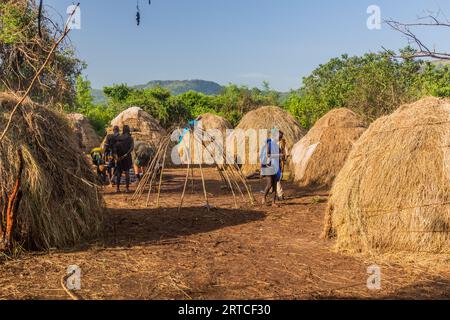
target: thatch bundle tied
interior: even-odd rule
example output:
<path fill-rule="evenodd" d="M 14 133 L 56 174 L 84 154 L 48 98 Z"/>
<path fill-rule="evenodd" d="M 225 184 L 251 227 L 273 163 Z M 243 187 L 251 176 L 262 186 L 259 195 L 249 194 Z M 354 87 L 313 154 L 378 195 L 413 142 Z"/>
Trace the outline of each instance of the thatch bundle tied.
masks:
<path fill-rule="evenodd" d="M 13 243 L 35 249 L 47 249 L 53 247 L 64 247 L 74 244 L 83 238 L 91 237 L 99 231 L 102 215 L 102 202 L 95 185 L 95 176 L 77 144 L 74 135 L 64 115 L 35 104 L 28 99 L 14 115 L 12 125 L 0 146 L 0 210 L 1 214 L 0 229 L 4 237 L 6 225 L 10 226 L 10 219 L 14 220 Z M 4 128 L 10 113 L 17 101 L 12 95 L 0 94 L 0 127 Z M 7 215 L 8 201 L 13 194 L 18 176 L 23 177 L 19 183 L 21 198 L 13 217 Z M 22 163 L 23 171 L 19 176 L 19 160 L 23 159 Z"/>
<path fill-rule="evenodd" d="M 348 109 L 344 108 L 333 109 L 320 119 L 316 123 L 302 139 L 295 144 L 291 152 L 294 175 L 295 180 L 301 187 L 322 187 L 329 188 L 337 174 L 342 167 L 352 147 L 355 142 L 367 128 L 365 123 L 360 116 Z"/>
<path fill-rule="evenodd" d="M 337 244 L 339 248 L 355 251 L 379 251 L 450 252 L 450 101 L 436 98 L 424 98 L 413 104 L 402 106 L 392 114 L 376 120 L 355 144 L 344 166 L 336 178 L 332 189 L 325 220 L 325 236 L 337 236 Z"/>

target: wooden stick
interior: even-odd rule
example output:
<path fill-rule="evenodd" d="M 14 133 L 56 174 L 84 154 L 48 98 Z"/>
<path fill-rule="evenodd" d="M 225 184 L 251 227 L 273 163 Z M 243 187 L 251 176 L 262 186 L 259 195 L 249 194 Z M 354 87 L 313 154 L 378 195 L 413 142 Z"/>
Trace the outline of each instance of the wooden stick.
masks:
<path fill-rule="evenodd" d="M 243 192 L 240 186 L 238 181 L 237 180 L 233 171 L 231 170 L 229 170 L 229 173 L 232 179 L 232 181 L 236 187 L 236 188 L 239 192 L 243 200 L 245 200 L 245 197 Z M 228 167 L 224 169 L 227 173 L 228 171 Z"/>
<path fill-rule="evenodd" d="M 145 190 L 145 186 L 150 182 L 149 191 L 149 195 L 151 192 L 152 186 L 152 182 L 154 178 L 155 172 L 157 168 L 156 167 L 159 162 L 162 148 L 165 144 L 167 142 L 167 138 L 166 138 L 159 144 L 158 149 L 149 166 L 147 170 L 143 176 L 132 198 L 132 201 L 136 201 L 140 199 Z M 148 194 L 147 199 L 147 205 L 148 207 L 149 196 Z"/>
<path fill-rule="evenodd" d="M 186 176 L 185 180 L 182 194 L 180 202 L 178 209 L 178 212 L 180 212 L 183 204 L 185 194 L 188 181 L 190 169 L 190 161 L 188 161 L 188 164 L 186 172 Z"/>
<path fill-rule="evenodd" d="M 230 162 L 234 165 L 230 165 L 231 171 L 234 171 L 245 187 L 252 205 L 255 203 L 255 199 L 251 190 L 251 188 L 248 183 L 246 179 L 238 165 L 236 163 Z M 222 152 L 222 156 L 226 164 L 228 164 L 228 155 L 227 155 Z M 211 137 L 206 131 L 202 131 L 211 139 L 212 142 L 217 143 L 214 139 L 214 137 Z"/>
<path fill-rule="evenodd" d="M 61 277 L 60 282 L 61 285 L 66 294 L 73 300 L 84 300 L 79 294 L 74 291 L 68 289 L 66 285 L 66 281 L 72 276 L 75 274 L 75 270 L 70 273 L 66 275 Z"/>
<path fill-rule="evenodd" d="M 192 163 L 191 164 L 194 164 L 193 159 L 193 153 L 191 149 L 192 146 L 193 148 L 193 132 L 190 132 L 189 135 L 189 146 L 187 151 L 188 153 L 188 158 L 189 158 L 188 162 Z M 191 168 L 191 192 L 193 193 L 195 192 L 195 188 L 194 171 L 194 166 L 192 165 Z"/>
<path fill-rule="evenodd" d="M 3 239 L 4 234 L 3 231 L 3 217 L 4 217 L 6 213 L 6 209 L 8 201 L 8 197 L 5 191 L 5 201 L 4 205 L 0 207 L 0 243 Z M 4 199 L 0 199 L 1 202 L 2 201 Z"/>
<path fill-rule="evenodd" d="M 159 159 L 160 150 L 163 143 L 164 142 L 161 142 L 156 152 L 154 157 L 151 162 L 147 170 L 144 174 L 132 198 L 133 201 L 139 200 L 145 188 L 145 186 L 149 181 L 152 176 L 153 172 L 154 169 Z"/>
<path fill-rule="evenodd" d="M 156 177 L 157 173 L 157 167 L 156 164 L 152 174 L 149 186 L 149 189 L 146 202 L 146 207 L 150 206 L 149 205 L 150 197 L 152 189 L 153 182 Z M 157 163 L 157 164 L 159 168 L 159 159 Z"/>
<path fill-rule="evenodd" d="M 204 197 L 206 202 L 207 210 L 210 211 L 210 208 L 207 194 L 203 171 L 201 161 L 199 163 L 199 167 L 200 169 L 202 182 L 204 194 Z"/>
<path fill-rule="evenodd" d="M 159 184 L 158 189 L 158 193 L 157 198 L 156 207 L 159 208 L 159 204 L 161 189 L 162 182 L 164 169 L 165 167 L 166 157 L 167 153 L 167 149 L 169 145 L 168 143 L 165 149 L 164 148 L 164 153 L 162 165 L 160 176 Z"/>
<path fill-rule="evenodd" d="M 224 171 L 225 177 L 224 176 L 221 171 L 216 161 L 214 161 L 215 166 L 221 177 L 223 181 L 226 185 L 228 182 L 228 185 L 232 193 L 235 204 L 235 208 L 239 208 L 236 197 L 232 184 L 228 175 L 226 171 Z M 210 151 L 204 143 L 202 140 L 203 145 L 206 149 L 210 156 L 213 158 L 212 152 Z M 197 137 L 198 139 L 200 138 L 198 137 Z"/>
<path fill-rule="evenodd" d="M 19 160 L 18 174 L 16 180 L 13 190 L 9 199 L 6 214 L 6 225 L 5 240 L 5 246 L 7 250 L 11 249 L 12 245 L 12 237 L 15 225 L 15 221 L 19 205 L 22 195 L 22 193 L 20 189 L 21 185 L 23 168 L 24 164 L 23 159 L 23 154 L 20 148 L 17 152 Z"/>
<path fill-rule="evenodd" d="M 194 173 L 194 169 L 192 166 L 190 170 L 191 176 L 190 174 L 191 179 L 191 183 L 192 193 L 196 192 L 195 191 L 195 186 Z"/>

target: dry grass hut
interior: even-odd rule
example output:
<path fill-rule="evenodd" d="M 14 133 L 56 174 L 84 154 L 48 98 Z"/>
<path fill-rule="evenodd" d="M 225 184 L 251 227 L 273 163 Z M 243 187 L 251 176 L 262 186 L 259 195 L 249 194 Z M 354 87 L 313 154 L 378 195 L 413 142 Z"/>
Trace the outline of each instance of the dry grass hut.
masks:
<path fill-rule="evenodd" d="M 124 125 L 128 125 L 132 131 L 132 135 L 135 141 L 139 141 L 147 143 L 153 147 L 156 148 L 159 144 L 162 138 L 166 136 L 166 132 L 159 123 L 159 122 L 146 112 L 138 107 L 131 107 L 119 114 L 116 118 L 111 121 L 111 126 L 107 130 L 107 134 L 112 133 L 114 126 L 118 126 L 121 130 Z"/>
<path fill-rule="evenodd" d="M 226 119 L 220 116 L 210 113 L 206 113 L 199 116 L 201 119 L 198 123 L 199 128 L 199 133 L 205 135 L 206 140 L 212 138 L 216 135 L 213 132 L 212 135 L 208 132 L 204 133 L 201 131 L 216 130 L 221 133 L 223 138 L 221 143 L 222 143 L 225 150 L 225 140 L 228 129 L 232 129 L 231 123 Z M 179 155 L 183 163 L 187 163 L 188 159 L 188 154 L 195 160 L 197 156 L 199 160 L 202 159 L 200 152 L 195 152 L 198 148 L 199 140 L 193 139 L 193 132 L 189 131 L 183 137 L 181 141 L 178 146 Z M 205 146 L 208 147 L 209 142 L 205 142 Z"/>
<path fill-rule="evenodd" d="M 12 227 L 12 236 L 13 244 L 33 249 L 47 249 L 53 247 L 64 247 L 73 245 L 84 238 L 92 237 L 100 228 L 102 217 L 102 201 L 95 185 L 95 177 L 89 164 L 82 155 L 66 116 L 27 100 L 13 118 L 13 124 L 0 145 L 0 238 L 8 233 L 8 227 Z M 0 127 L 5 128 L 11 111 L 17 102 L 17 98 L 10 94 L 0 93 Z M 13 211 L 8 212 L 8 205 L 15 195 Z"/>
<path fill-rule="evenodd" d="M 251 111 L 246 114 L 235 129 L 235 131 L 231 137 L 234 141 L 236 151 L 245 147 L 245 160 L 238 156 L 237 155 L 238 161 L 243 162 L 242 169 L 243 173 L 247 175 L 252 173 L 260 169 L 259 150 L 257 155 L 249 156 L 249 138 L 242 139 L 237 137 L 237 130 L 240 129 L 246 131 L 250 129 L 257 130 L 267 130 L 278 129 L 284 132 L 284 137 L 286 140 L 288 150 L 291 150 L 294 144 L 304 136 L 305 131 L 292 116 L 287 111 L 275 106 L 265 106 Z M 264 143 L 258 134 L 257 142 L 260 147 Z M 257 160 L 257 163 L 251 163 L 252 157 Z"/>
<path fill-rule="evenodd" d="M 439 252 L 450 253 L 450 100 L 428 97 L 411 104 L 402 106 L 391 115 L 380 118 L 374 122 L 356 143 L 333 185 L 326 214 L 324 235 L 330 237 L 336 236 L 338 248 L 354 251 L 382 251 Z"/>
<path fill-rule="evenodd" d="M 78 143 L 84 152 L 90 152 L 94 148 L 99 147 L 101 143 L 101 139 L 91 124 L 88 118 L 81 114 L 77 113 L 67 114 L 70 122 L 77 135 Z"/>
<path fill-rule="evenodd" d="M 366 124 L 359 115 L 348 109 L 344 108 L 333 109 L 316 122 L 315 124 L 303 138 L 295 144 L 291 152 L 294 176 L 294 180 L 302 187 L 319 188 L 329 188 L 343 165 L 351 149 L 356 141 L 367 128 Z"/>

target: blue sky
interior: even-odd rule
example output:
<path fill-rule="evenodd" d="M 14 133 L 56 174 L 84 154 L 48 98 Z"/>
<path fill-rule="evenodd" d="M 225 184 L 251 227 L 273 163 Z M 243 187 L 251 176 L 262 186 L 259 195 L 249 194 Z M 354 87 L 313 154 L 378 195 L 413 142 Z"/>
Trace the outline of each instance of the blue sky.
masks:
<path fill-rule="evenodd" d="M 95 89 L 115 83 L 141 84 L 153 80 L 205 79 L 224 84 L 232 82 L 252 86 L 259 86 L 266 79 L 274 89 L 285 91 L 300 86 L 302 77 L 307 75 L 320 64 L 326 62 L 331 58 L 346 53 L 353 55 L 376 51 L 382 48 L 398 49 L 408 44 L 405 38 L 385 25 L 379 30 L 370 30 L 365 26 L 369 15 L 366 11 L 369 5 L 379 5 L 382 19 L 394 18 L 403 21 L 414 21 L 428 10 L 436 11 L 440 9 L 450 19 L 450 1 L 446 0 L 277 0 L 152 0 L 150 7 L 147 0 L 139 0 L 141 9 L 141 26 L 135 26 L 136 0 L 81 0 L 81 30 L 73 30 L 70 36 L 80 58 L 88 63 L 85 73 Z M 419 33 L 431 44 L 442 50 L 450 51 L 449 31 Z M 67 7 L 74 1 L 64 0 L 44 0 L 50 14 L 65 14 Z"/>

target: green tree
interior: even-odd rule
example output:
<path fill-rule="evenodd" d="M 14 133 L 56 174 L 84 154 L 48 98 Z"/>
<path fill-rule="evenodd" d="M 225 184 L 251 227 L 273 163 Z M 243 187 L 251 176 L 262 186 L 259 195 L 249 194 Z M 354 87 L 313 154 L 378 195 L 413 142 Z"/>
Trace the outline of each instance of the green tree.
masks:
<path fill-rule="evenodd" d="M 283 105 L 307 128 L 313 125 L 317 119 L 333 108 L 347 107 L 363 115 L 368 121 L 372 121 L 382 115 L 391 113 L 399 106 L 429 94 L 445 96 L 448 92 L 448 79 L 449 75 L 448 68 L 442 68 L 438 70 L 435 66 L 413 58 L 412 48 L 406 48 L 401 51 L 401 58 L 395 57 L 393 52 L 372 53 L 361 56 L 350 57 L 346 55 L 331 59 L 328 63 L 321 65 L 308 76 L 304 78 L 302 87 L 297 92 L 292 92 Z"/>
<path fill-rule="evenodd" d="M 109 126 L 110 121 L 121 111 L 113 106 L 109 106 L 102 104 L 94 104 L 94 100 L 92 96 L 92 92 L 91 85 L 90 81 L 86 80 L 81 76 L 78 76 L 76 82 L 76 95 L 74 107 L 69 110 L 70 111 L 80 113 L 86 116 L 90 121 L 93 126 L 100 135 L 103 135 L 107 126 Z"/>
<path fill-rule="evenodd" d="M 40 19 L 42 27 L 38 28 L 38 9 L 35 1 L 23 0 L 2 0 L 0 4 L 0 77 L 3 89 L 7 88 L 16 91 L 23 91 L 28 88 L 36 74 L 36 70 L 42 66 L 55 42 L 60 37 L 61 33 L 56 24 L 51 21 L 44 10 Z M 51 105 L 65 105 L 74 103 L 75 95 L 76 78 L 86 65 L 75 57 L 74 51 L 69 42 L 63 41 L 56 49 L 49 62 L 30 92 L 30 96 L 33 100 L 43 103 L 51 103 Z"/>
<path fill-rule="evenodd" d="M 76 97 L 75 104 L 78 110 L 87 110 L 91 109 L 94 105 L 94 100 L 91 93 L 91 82 L 86 79 L 86 80 L 80 75 L 79 75 L 76 80 Z"/>
<path fill-rule="evenodd" d="M 179 95 L 175 98 L 182 106 L 187 112 L 190 118 L 195 118 L 200 115 L 206 113 L 216 113 L 217 111 L 214 106 L 214 97 L 203 94 L 198 92 L 193 91 L 189 91 Z"/>
<path fill-rule="evenodd" d="M 125 84 L 117 84 L 110 87 L 104 87 L 103 90 L 104 93 L 110 101 L 110 102 L 115 103 L 123 103 L 127 100 L 134 90 Z"/>

